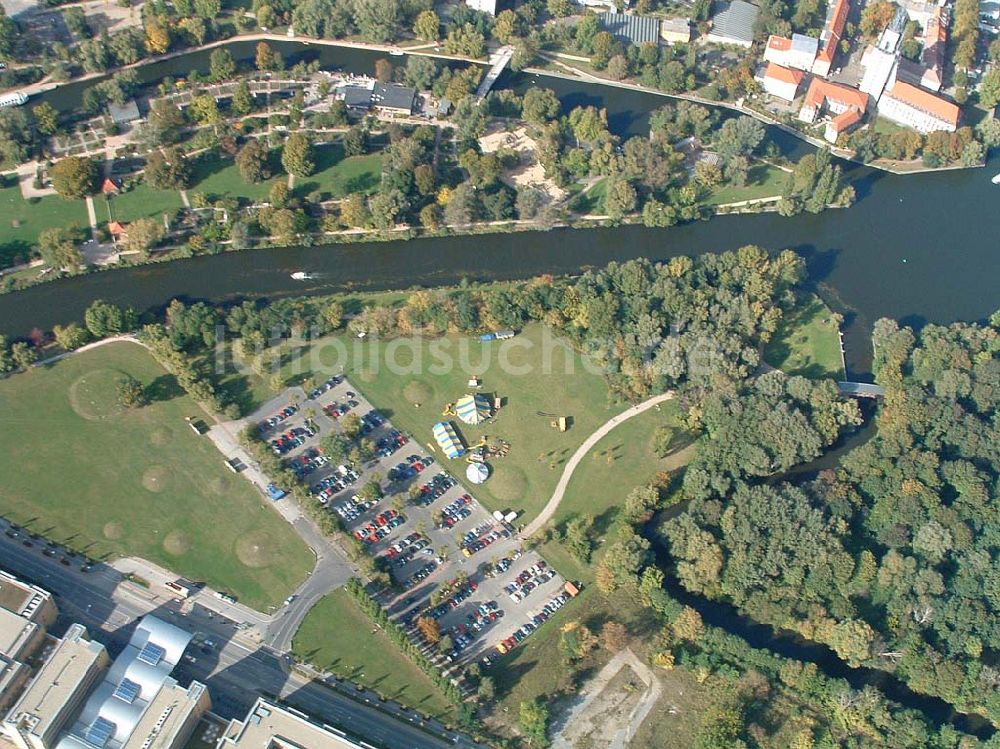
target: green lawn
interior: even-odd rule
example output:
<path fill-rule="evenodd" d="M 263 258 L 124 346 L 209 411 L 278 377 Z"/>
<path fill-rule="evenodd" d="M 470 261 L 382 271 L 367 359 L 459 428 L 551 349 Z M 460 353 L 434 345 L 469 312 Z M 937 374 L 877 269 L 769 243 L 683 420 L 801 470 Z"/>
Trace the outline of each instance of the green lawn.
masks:
<path fill-rule="evenodd" d="M 622 404 L 611 404 L 603 376 L 586 370 L 580 356 L 548 331 L 543 335 L 556 342 L 545 365 L 542 325 L 531 325 L 513 340 L 482 343 L 473 337 L 456 335 L 422 339 L 375 342 L 342 335 L 318 344 L 316 350 L 291 359 L 283 371 L 289 382 L 300 381 L 312 367 L 320 373 L 341 371 L 398 427 L 432 450 L 450 472 L 464 480 L 465 461 L 446 461 L 436 447 L 430 430 L 435 422 L 442 420 L 442 408 L 468 392 L 467 381 L 471 374 L 481 373 L 483 394 L 500 396 L 506 401 L 494 422 L 472 427 L 448 416 L 468 445 L 485 436 L 510 442 L 509 456 L 492 460 L 493 475 L 484 485 L 475 488 L 475 494 L 490 510 L 510 508 L 522 513 L 517 523 L 526 523 L 536 516 L 551 495 L 566 461 L 587 436 L 611 416 L 626 408 Z M 538 413 L 563 415 L 572 419 L 569 430 L 562 434 L 551 426 L 552 417 Z M 439 367 L 435 352 L 443 352 L 452 362 Z"/>
<path fill-rule="evenodd" d="M 828 377 L 844 380 L 843 359 L 838 325 L 830 309 L 816 296 L 810 295 L 806 300 L 784 316 L 772 341 L 764 348 L 764 361 L 787 373 L 815 378 Z"/>
<path fill-rule="evenodd" d="M 172 213 L 182 208 L 183 204 L 179 192 L 175 190 L 157 190 L 143 183 L 127 191 L 104 200 L 100 197 L 95 197 L 95 205 L 98 212 L 98 221 L 110 220 L 109 218 L 126 223 L 142 217 L 154 217 L 159 218 L 165 213 Z"/>
<path fill-rule="evenodd" d="M 85 201 L 69 201 L 57 196 L 43 197 L 32 203 L 23 198 L 15 178 L 9 176 L 1 183 L 0 192 L 0 268 L 26 261 L 39 234 L 44 229 L 75 224 L 86 227 L 88 223 Z"/>
<path fill-rule="evenodd" d="M 408 660 L 381 631 L 373 632 L 373 624 L 345 590 L 339 589 L 322 599 L 310 610 L 294 637 L 293 653 L 301 660 L 375 690 L 387 698 L 396 700 L 431 716 L 448 719 L 454 715 L 454 709 L 427 676 Z"/>
<path fill-rule="evenodd" d="M 229 472 L 209 438 L 196 436 L 183 417 L 205 415 L 146 351 L 135 344 L 117 343 L 70 357 L 50 367 L 35 369 L 0 382 L 4 429 L 0 434 L 0 473 L 4 478 L 0 512 L 33 531 L 99 559 L 135 554 L 237 596 L 243 602 L 260 610 L 281 601 L 313 567 L 313 555 L 287 523 L 265 502 L 246 480 Z M 152 405 L 126 412 L 117 403 L 116 384 L 124 372 L 133 375 L 150 388 Z"/>
<path fill-rule="evenodd" d="M 873 126 L 875 132 L 881 135 L 892 135 L 900 131 L 906 131 L 908 129 L 891 121 L 884 117 L 876 117 Z"/>
<path fill-rule="evenodd" d="M 708 197 L 705 202 L 709 205 L 714 205 L 783 195 L 789 173 L 769 164 L 757 163 L 750 168 L 747 184 L 743 187 L 721 186 L 715 189 Z"/>
<path fill-rule="evenodd" d="M 287 176 L 282 172 L 276 150 L 271 152 L 271 167 L 275 177 L 259 183 L 248 183 L 241 176 L 234 160 L 220 155 L 214 152 L 206 152 L 196 160 L 193 171 L 192 186 L 189 191 L 219 197 L 243 198 L 248 201 L 262 201 L 267 198 L 272 184 L 277 180 L 287 180 Z"/>
<path fill-rule="evenodd" d="M 304 196 L 319 189 L 324 200 L 341 198 L 354 193 L 371 194 L 377 190 L 381 179 L 382 155 L 377 153 L 344 158 L 342 144 L 335 143 L 319 146 L 314 149 L 315 173 L 309 177 L 296 179 L 296 191 Z"/>
<path fill-rule="evenodd" d="M 573 204 L 574 210 L 581 214 L 603 214 L 607 192 L 607 186 L 608 182 L 606 178 L 603 178 L 594 184 L 592 188 L 585 193 L 582 193 L 574 199 Z"/>

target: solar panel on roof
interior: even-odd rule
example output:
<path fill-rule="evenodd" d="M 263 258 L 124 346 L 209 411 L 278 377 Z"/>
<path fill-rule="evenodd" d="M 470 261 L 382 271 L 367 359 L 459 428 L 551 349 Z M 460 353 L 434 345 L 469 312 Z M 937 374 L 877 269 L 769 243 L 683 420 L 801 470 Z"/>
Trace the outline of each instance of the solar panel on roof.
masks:
<path fill-rule="evenodd" d="M 115 690 L 113 696 L 129 704 L 133 703 L 140 693 L 141 689 L 140 685 L 126 678 L 124 678 Z"/>
<path fill-rule="evenodd" d="M 115 724 L 103 717 L 98 717 L 92 725 L 87 729 L 85 737 L 87 742 L 97 747 L 104 747 L 114 733 L 116 728 Z"/>
<path fill-rule="evenodd" d="M 144 646 L 138 656 L 138 660 L 153 666 L 158 665 L 165 655 L 166 652 L 164 648 L 154 643 L 149 642 Z"/>

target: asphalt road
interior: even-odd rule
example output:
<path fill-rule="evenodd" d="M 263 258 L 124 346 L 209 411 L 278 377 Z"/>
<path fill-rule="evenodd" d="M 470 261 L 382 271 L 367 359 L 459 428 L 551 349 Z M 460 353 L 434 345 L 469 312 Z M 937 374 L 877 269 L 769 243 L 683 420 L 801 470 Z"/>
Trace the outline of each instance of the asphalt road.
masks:
<path fill-rule="evenodd" d="M 471 740 L 390 703 L 376 709 L 377 696 L 356 690 L 352 685 L 331 681 L 332 689 L 290 669 L 291 664 L 286 655 L 247 642 L 234 622 L 199 604 L 185 614 L 179 602 L 123 583 L 118 572 L 99 563 L 88 573 L 81 572 L 79 557 L 72 566 L 64 566 L 57 557 L 45 556 L 38 541 L 26 548 L 21 537 L 13 539 L 0 532 L 0 565 L 14 574 L 54 593 L 61 614 L 53 631 L 59 633 L 72 622 L 80 622 L 115 655 L 126 645 L 135 621 L 150 612 L 195 633 L 195 642 L 187 649 L 188 657 L 178 666 L 177 675 L 182 684 L 193 678 L 207 684 L 214 703 L 213 711 L 224 718 L 242 718 L 259 694 L 276 697 L 316 718 L 387 749 L 438 749 L 455 746 L 470 748 L 476 746 Z M 422 730 L 424 724 L 432 733 Z"/>

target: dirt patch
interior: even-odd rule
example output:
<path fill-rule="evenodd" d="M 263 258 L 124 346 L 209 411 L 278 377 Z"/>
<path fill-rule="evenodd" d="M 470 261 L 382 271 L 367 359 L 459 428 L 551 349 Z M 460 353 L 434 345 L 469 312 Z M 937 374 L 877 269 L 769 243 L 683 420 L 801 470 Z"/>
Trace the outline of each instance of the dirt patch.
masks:
<path fill-rule="evenodd" d="M 73 410 L 84 419 L 92 421 L 101 421 L 121 414 L 125 410 L 118 401 L 117 394 L 118 383 L 123 373 L 108 369 L 98 369 L 86 373 L 73 382 L 68 389 L 68 399 Z"/>
<path fill-rule="evenodd" d="M 220 496 L 224 496 L 230 488 L 230 483 L 228 479 L 223 477 L 217 477 L 210 480 L 207 485 L 210 490 L 215 494 Z"/>
<path fill-rule="evenodd" d="M 151 492 L 158 493 L 163 491 L 169 480 L 169 470 L 166 466 L 160 465 L 153 465 L 145 470 L 142 477 L 142 484 L 144 488 Z"/>
<path fill-rule="evenodd" d="M 637 658 L 629 649 L 619 653 L 592 679 L 586 684 L 574 704 L 564 713 L 558 716 L 553 724 L 554 738 L 552 745 L 554 749 L 624 749 L 661 695 L 661 686 L 649 667 Z"/>
<path fill-rule="evenodd" d="M 273 562 L 272 541 L 267 533 L 263 531 L 254 531 L 238 539 L 235 546 L 236 555 L 244 566 L 252 568 L 262 568 L 270 566 Z"/>
<path fill-rule="evenodd" d="M 413 403 L 425 403 L 431 401 L 434 395 L 431 387 L 422 381 L 412 380 L 403 388 L 403 394 L 406 399 Z"/>
<path fill-rule="evenodd" d="M 164 539 L 162 544 L 165 551 L 174 556 L 179 556 L 185 554 L 191 549 L 192 545 L 190 537 L 186 533 L 176 530 L 169 533 Z"/>
<path fill-rule="evenodd" d="M 565 198 L 567 192 L 545 176 L 543 167 L 537 160 L 537 144 L 527 133 L 526 129 L 522 127 L 512 131 L 500 130 L 489 131 L 480 138 L 480 147 L 485 154 L 503 149 L 513 151 L 518 155 L 520 163 L 514 168 L 504 170 L 501 179 L 508 184 L 515 187 L 533 187 L 547 195 L 550 201 L 557 202 Z"/>
<path fill-rule="evenodd" d="M 150 436 L 150 444 L 155 447 L 161 447 L 167 444 L 172 440 L 174 435 L 172 430 L 166 427 L 160 427 L 153 431 Z"/>
<path fill-rule="evenodd" d="M 123 526 L 117 522 L 110 522 L 104 525 L 103 532 L 104 537 L 110 540 L 118 540 L 122 538 L 124 534 Z"/>

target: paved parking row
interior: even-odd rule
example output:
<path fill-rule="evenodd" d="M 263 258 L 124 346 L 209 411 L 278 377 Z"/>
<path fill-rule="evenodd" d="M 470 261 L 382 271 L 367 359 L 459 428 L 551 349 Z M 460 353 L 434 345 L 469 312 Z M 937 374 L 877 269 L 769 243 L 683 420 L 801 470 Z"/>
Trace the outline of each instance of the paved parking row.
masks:
<path fill-rule="evenodd" d="M 417 618 L 427 615 L 437 620 L 442 635 L 448 635 L 456 647 L 444 657 L 457 662 L 497 653 L 495 646 L 538 625 L 541 607 L 561 593 L 565 582 L 533 551 L 523 551 L 511 528 L 490 514 L 448 470 L 454 465 L 456 474 L 465 469 L 464 461 L 449 461 L 443 466 L 436 456 L 399 431 L 344 379 L 334 376 L 309 393 L 297 389 L 263 409 L 252 417 L 262 435 L 309 487 L 316 500 L 338 515 L 347 531 L 364 544 L 372 555 L 383 558 L 394 579 L 406 592 L 384 599 L 390 613 L 414 631 Z M 325 434 L 342 431 L 341 421 L 352 412 L 361 419 L 363 436 L 375 443 L 376 455 L 362 465 L 338 465 L 322 454 L 319 445 Z M 365 498 L 360 489 L 377 477 L 385 495 L 381 499 Z"/>

